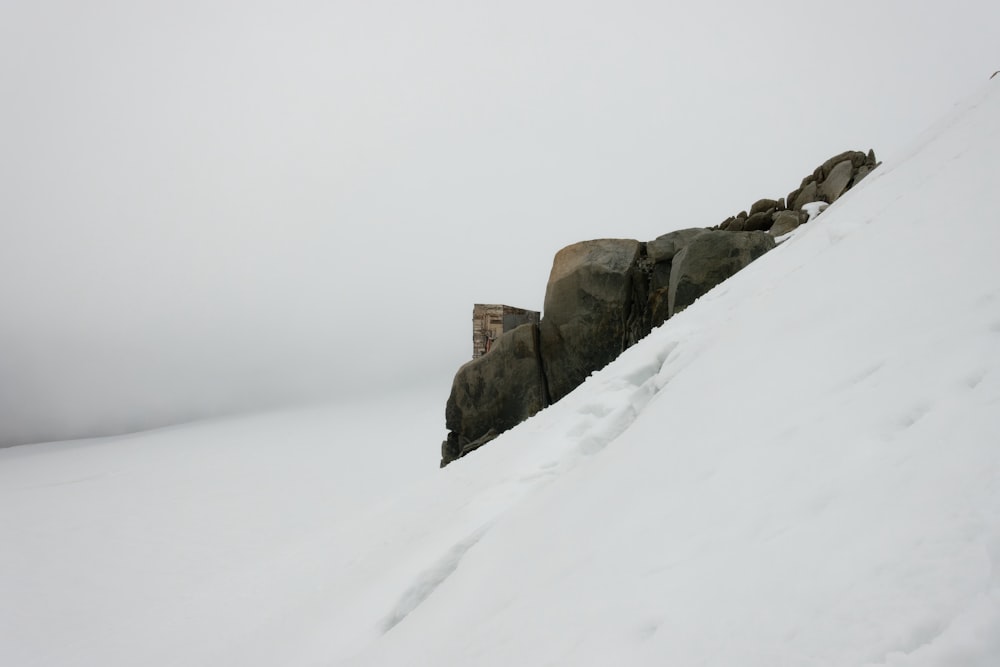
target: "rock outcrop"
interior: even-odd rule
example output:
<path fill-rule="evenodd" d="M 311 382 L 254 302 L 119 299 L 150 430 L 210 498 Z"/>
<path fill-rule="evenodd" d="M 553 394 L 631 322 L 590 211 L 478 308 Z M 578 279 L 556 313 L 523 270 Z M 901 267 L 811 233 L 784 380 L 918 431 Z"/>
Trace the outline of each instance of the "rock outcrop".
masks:
<path fill-rule="evenodd" d="M 668 298 L 668 315 L 672 316 L 681 311 L 718 284 L 730 277 L 775 246 L 774 237 L 762 231 L 756 231 L 729 233 L 721 231 L 710 231 L 695 238 L 680 250 L 674 258 L 670 275 Z"/>
<path fill-rule="evenodd" d="M 647 243 L 647 259 L 653 264 L 650 271 L 649 284 L 648 308 L 650 315 L 650 330 L 662 324 L 670 316 L 669 303 L 669 291 L 671 272 L 674 259 L 681 250 L 699 236 L 709 233 L 710 230 L 702 228 L 690 228 L 667 233 Z"/>
<path fill-rule="evenodd" d="M 541 324 L 525 324 L 501 335 L 486 354 L 462 366 L 456 374 L 446 408 L 447 439 L 442 443 L 442 466 L 474 450 L 571 392 L 595 371 L 602 368 L 652 330 L 771 249 L 778 238 L 813 220 L 828 204 L 833 203 L 878 165 L 873 152 L 847 151 L 825 161 L 784 199 L 762 198 L 714 228 L 691 228 L 670 232 L 646 243 L 627 238 L 584 241 L 564 248 L 555 255 L 545 295 Z"/>
<path fill-rule="evenodd" d="M 646 295 L 639 293 L 637 282 L 646 280 L 636 266 L 642 254 L 642 243 L 629 239 L 603 239 L 578 243 L 560 250 L 555 256 L 546 289 L 541 326 L 541 345 L 543 364 L 549 392 L 553 401 L 557 401 L 578 386 L 594 369 L 603 367 L 629 346 L 629 319 L 633 312 L 632 301 Z"/>
<path fill-rule="evenodd" d="M 804 204 L 816 201 L 832 203 L 864 178 L 879 164 L 873 151 L 869 149 L 868 153 L 857 151 L 846 151 L 827 160 L 810 175 L 804 178 L 799 188 L 788 194 L 787 200 L 791 209 L 798 212 Z"/>
<path fill-rule="evenodd" d="M 775 213 L 770 231 L 771 235 L 775 237 L 779 237 L 791 232 L 797 228 L 802 224 L 808 221 L 809 217 L 808 213 L 801 211 L 790 211 L 786 210 Z"/>
<path fill-rule="evenodd" d="M 728 218 L 718 225 L 716 229 L 734 232 L 751 231 L 769 231 L 774 236 L 781 236 L 793 230 L 800 224 L 804 224 L 809 219 L 800 216 L 796 225 L 794 218 L 784 213 L 799 214 L 804 205 L 814 202 L 832 203 L 867 176 L 879 164 L 873 151 L 865 153 L 860 151 L 847 151 L 830 158 L 803 179 L 799 187 L 780 199 L 760 199 L 748 209 Z M 774 229 L 780 216 L 782 224 Z"/>
<path fill-rule="evenodd" d="M 448 438 L 442 445 L 442 465 L 473 450 L 533 415 L 550 403 L 542 370 L 538 326 L 528 323 L 507 332 L 497 339 L 490 352 L 463 365 L 456 374 L 446 408 L 446 425 L 450 432 Z"/>

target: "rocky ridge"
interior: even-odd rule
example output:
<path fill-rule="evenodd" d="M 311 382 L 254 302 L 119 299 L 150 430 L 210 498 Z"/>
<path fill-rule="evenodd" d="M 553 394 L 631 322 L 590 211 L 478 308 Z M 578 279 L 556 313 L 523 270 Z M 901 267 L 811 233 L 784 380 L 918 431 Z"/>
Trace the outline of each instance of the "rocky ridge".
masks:
<path fill-rule="evenodd" d="M 572 391 L 595 371 L 602 368 L 652 330 L 775 246 L 777 239 L 808 222 L 879 166 L 873 150 L 843 152 L 822 163 L 783 199 L 759 199 L 749 208 L 713 227 L 676 230 L 644 243 L 633 239 L 590 239 L 567 247 L 556 253 L 547 286 L 540 324 L 525 324 L 502 335 L 487 354 L 463 365 L 456 373 L 446 407 L 446 423 L 449 433 L 441 448 L 441 467 L 478 448 Z"/>

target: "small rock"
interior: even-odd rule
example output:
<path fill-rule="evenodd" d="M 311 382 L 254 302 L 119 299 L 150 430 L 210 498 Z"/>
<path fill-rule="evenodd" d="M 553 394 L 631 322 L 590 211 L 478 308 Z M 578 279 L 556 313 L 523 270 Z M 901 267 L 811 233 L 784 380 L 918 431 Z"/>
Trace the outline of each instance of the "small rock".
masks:
<path fill-rule="evenodd" d="M 778 203 L 776 200 L 764 198 L 759 200 L 752 205 L 748 217 L 752 217 L 754 214 L 766 211 L 769 209 L 777 208 Z"/>
<path fill-rule="evenodd" d="M 850 162 L 853 167 L 861 166 L 867 159 L 865 154 L 859 151 L 849 150 L 834 156 L 825 161 L 819 168 L 822 175 L 816 179 L 821 182 L 829 177 L 833 170 L 837 165 L 846 160 Z"/>
<path fill-rule="evenodd" d="M 804 204 L 817 200 L 818 189 L 815 182 L 812 182 L 803 187 L 796 197 L 792 206 L 793 210 L 800 210 Z"/>
<path fill-rule="evenodd" d="M 781 236 L 790 232 L 797 228 L 801 223 L 800 216 L 800 212 L 790 211 L 781 211 L 774 214 L 773 224 L 769 230 L 771 235 L 776 237 Z"/>
<path fill-rule="evenodd" d="M 749 216 L 744 224 L 743 231 L 766 231 L 771 227 L 772 221 L 772 214 L 776 211 L 773 207 L 767 210 L 755 213 Z"/>

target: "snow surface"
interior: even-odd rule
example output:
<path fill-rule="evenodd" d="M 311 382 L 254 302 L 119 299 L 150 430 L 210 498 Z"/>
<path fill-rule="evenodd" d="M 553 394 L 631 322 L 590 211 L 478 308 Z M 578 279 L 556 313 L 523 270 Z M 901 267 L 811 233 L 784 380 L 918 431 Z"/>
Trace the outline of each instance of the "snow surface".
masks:
<path fill-rule="evenodd" d="M 348 461 L 316 432 L 301 441 L 285 415 L 212 423 L 96 441 L 0 450 L 0 663 L 15 665 L 626 665 L 990 667 L 1000 664 L 1000 284 L 994 255 L 999 244 L 1000 86 L 990 85 L 781 245 L 657 330 L 562 401 L 445 470 L 424 475 Z M 435 443 L 370 443 L 388 453 L 420 446 L 431 460 Z"/>
<path fill-rule="evenodd" d="M 808 214 L 808 221 L 812 221 L 830 205 L 826 202 L 820 202 L 810 202 L 805 204 L 800 208 Z"/>

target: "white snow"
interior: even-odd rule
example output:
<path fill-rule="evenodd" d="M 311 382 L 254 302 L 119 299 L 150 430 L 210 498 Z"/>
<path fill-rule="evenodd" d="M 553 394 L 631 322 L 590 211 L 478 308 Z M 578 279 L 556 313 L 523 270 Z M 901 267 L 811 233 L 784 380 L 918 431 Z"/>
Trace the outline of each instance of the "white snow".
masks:
<path fill-rule="evenodd" d="M 435 459 L 434 442 L 372 442 L 353 459 L 306 414 L 258 416 L 89 442 L 29 446 L 0 451 L 0 665 L 490 665 L 991 666 L 1000 664 L 1000 284 L 995 256 L 1000 234 L 994 212 L 1000 207 L 1000 86 L 990 85 L 781 245 L 670 321 L 562 401 L 445 470 L 410 474 L 416 458 Z M 380 419 L 406 425 L 387 409 Z"/>
<path fill-rule="evenodd" d="M 812 221 L 814 219 L 830 205 L 826 202 L 818 201 L 820 202 L 810 202 L 802 205 L 801 210 L 805 211 L 808 215 L 808 221 Z"/>

